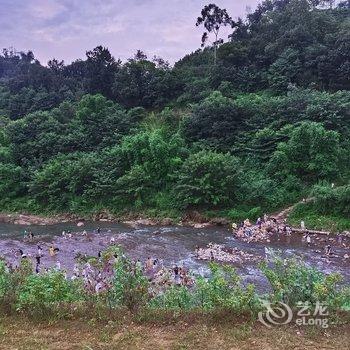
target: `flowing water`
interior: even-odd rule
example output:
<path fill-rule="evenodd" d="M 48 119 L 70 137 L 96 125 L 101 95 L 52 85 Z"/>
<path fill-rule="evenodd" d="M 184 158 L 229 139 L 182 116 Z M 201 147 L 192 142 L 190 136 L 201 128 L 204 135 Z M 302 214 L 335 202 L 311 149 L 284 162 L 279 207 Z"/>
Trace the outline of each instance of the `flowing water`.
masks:
<path fill-rule="evenodd" d="M 271 238 L 271 242 L 247 243 L 234 238 L 229 230 L 219 227 L 200 229 L 179 226 L 163 227 L 146 226 L 133 227 L 121 224 L 102 222 L 88 222 L 82 227 L 77 227 L 76 223 L 64 223 L 47 226 L 24 226 L 9 224 L 0 224 L 0 254 L 15 265 L 19 262 L 19 248 L 30 257 L 35 257 L 38 243 L 43 248 L 44 256 L 42 260 L 43 267 L 54 266 L 59 259 L 61 266 L 69 272 L 74 265 L 74 257 L 79 253 L 95 256 L 110 244 L 112 239 L 124 248 L 125 252 L 132 258 L 144 261 L 149 257 L 161 259 L 165 266 L 182 265 L 197 273 L 206 274 L 208 270 L 206 262 L 197 259 L 194 253 L 196 246 L 204 247 L 210 242 L 224 245 L 228 248 L 235 247 L 242 251 L 264 259 L 266 246 L 275 250 L 279 250 L 283 256 L 289 256 L 296 255 L 303 258 L 307 263 L 326 273 L 337 272 L 343 274 L 345 282 L 350 283 L 350 259 L 345 259 L 343 255 L 350 254 L 350 239 L 343 238 L 341 242 L 336 238 L 329 238 L 325 236 L 313 236 L 310 247 L 303 241 L 301 235 L 285 236 L 276 235 Z M 266 288 L 266 281 L 257 267 L 257 262 L 248 261 L 243 264 L 234 264 L 245 283 L 255 283 L 260 290 Z M 326 244 L 332 244 L 334 254 L 332 258 L 328 258 L 323 255 L 323 249 Z M 53 258 L 48 255 L 48 248 L 52 244 L 59 248 L 57 256 Z M 34 235 L 34 242 L 25 242 L 24 237 L 24 230 L 32 231 Z M 62 231 L 72 231 L 72 238 L 62 237 Z M 86 236 L 74 232 L 88 231 Z M 99 226 L 101 233 L 96 233 Z"/>

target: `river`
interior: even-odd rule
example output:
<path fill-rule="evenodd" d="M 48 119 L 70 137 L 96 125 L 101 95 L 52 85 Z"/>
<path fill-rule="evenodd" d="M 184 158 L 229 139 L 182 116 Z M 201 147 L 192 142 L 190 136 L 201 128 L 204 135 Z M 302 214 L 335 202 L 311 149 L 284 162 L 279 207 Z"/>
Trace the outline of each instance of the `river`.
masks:
<path fill-rule="evenodd" d="M 133 227 L 121 224 L 102 222 L 88 222 L 82 227 L 77 227 L 76 223 L 65 223 L 46 226 L 24 226 L 9 224 L 0 224 L 0 255 L 16 265 L 20 258 L 18 252 L 21 248 L 25 254 L 34 258 L 37 251 L 37 243 L 42 246 L 44 253 L 42 260 L 43 267 L 49 267 L 55 265 L 58 259 L 62 267 L 69 272 L 74 265 L 74 258 L 77 253 L 95 256 L 110 244 L 112 237 L 115 242 L 123 247 L 125 252 L 132 258 L 144 261 L 149 257 L 161 259 L 167 267 L 176 264 L 183 265 L 197 273 L 206 274 L 208 270 L 207 262 L 196 259 L 195 253 L 195 246 L 204 247 L 210 242 L 224 245 L 228 248 L 235 247 L 242 251 L 263 259 L 265 255 L 265 246 L 281 252 L 282 256 L 291 256 L 296 255 L 303 258 L 305 262 L 326 273 L 337 272 L 343 274 L 345 283 L 350 283 L 350 259 L 345 259 L 343 255 L 350 254 L 350 239 L 344 238 L 340 243 L 337 238 L 330 238 L 326 236 L 313 236 L 311 246 L 307 246 L 301 235 L 295 234 L 291 236 L 273 236 L 270 243 L 247 243 L 233 237 L 228 229 L 221 227 L 199 229 L 188 227 L 175 226 L 167 227 L 143 226 Z M 266 281 L 259 270 L 256 262 L 247 261 L 243 264 L 234 265 L 245 283 L 255 283 L 259 289 L 265 289 Z M 332 244 L 334 255 L 330 260 L 322 254 L 325 244 Z M 48 248 L 52 243 L 60 249 L 55 259 L 49 256 Z M 35 234 L 33 242 L 24 242 L 24 230 L 30 230 Z M 62 231 L 72 231 L 72 238 L 62 237 Z M 88 232 L 87 236 L 73 233 L 84 230 Z M 101 233 L 96 233 L 99 226 Z"/>

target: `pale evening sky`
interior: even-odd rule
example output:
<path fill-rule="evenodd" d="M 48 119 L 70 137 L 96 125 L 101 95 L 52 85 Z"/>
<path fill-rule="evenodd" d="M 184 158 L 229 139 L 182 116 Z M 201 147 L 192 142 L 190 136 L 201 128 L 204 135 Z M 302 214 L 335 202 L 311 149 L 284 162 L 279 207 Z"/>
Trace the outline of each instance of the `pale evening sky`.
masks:
<path fill-rule="evenodd" d="M 32 50 L 37 58 L 45 65 L 50 58 L 56 58 L 70 64 L 72 60 L 85 57 L 85 52 L 99 45 L 107 46 L 115 57 L 125 60 L 133 55 L 137 49 L 142 49 L 151 57 L 157 55 L 173 63 L 180 58 L 200 47 L 202 29 L 195 28 L 195 21 L 204 5 L 213 2 L 222 8 L 226 8 L 231 16 L 235 19 L 239 16 L 245 16 L 247 12 L 255 9 L 259 0 L 219 0 L 215 1 L 189 0 L 47 0 L 0 0 L 0 26 L 1 30 L 0 49 L 12 47 L 20 51 Z M 222 37 L 227 40 L 227 33 L 223 33 Z"/>

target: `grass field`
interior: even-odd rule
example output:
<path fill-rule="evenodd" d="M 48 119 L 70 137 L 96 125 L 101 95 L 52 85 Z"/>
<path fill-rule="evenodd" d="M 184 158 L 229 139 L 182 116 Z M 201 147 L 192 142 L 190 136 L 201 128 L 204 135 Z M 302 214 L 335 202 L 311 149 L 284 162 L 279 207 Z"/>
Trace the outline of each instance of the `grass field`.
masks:
<path fill-rule="evenodd" d="M 345 350 L 350 349 L 350 324 L 330 328 L 325 331 L 319 328 L 286 326 L 269 329 L 259 324 L 239 323 L 241 324 L 196 322 L 180 321 L 168 325 L 140 324 L 133 322 L 110 321 L 105 323 L 95 321 L 71 320 L 57 321 L 50 323 L 40 323 L 16 317 L 5 317 L 0 320 L 0 349 L 13 350 L 27 350 L 56 349 L 63 350 L 80 349 L 84 350 L 121 349 L 172 349 L 176 350 L 185 349 L 225 349 L 256 350 L 327 349 L 338 349 Z"/>

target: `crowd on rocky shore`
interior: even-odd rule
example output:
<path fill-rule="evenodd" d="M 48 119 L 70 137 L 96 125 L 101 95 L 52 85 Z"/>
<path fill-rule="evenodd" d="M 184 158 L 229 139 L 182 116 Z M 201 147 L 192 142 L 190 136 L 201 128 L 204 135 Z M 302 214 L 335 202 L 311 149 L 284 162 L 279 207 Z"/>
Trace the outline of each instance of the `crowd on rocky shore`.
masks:
<path fill-rule="evenodd" d="M 291 227 L 286 224 L 285 220 L 280 221 L 273 217 L 269 217 L 265 214 L 263 218 L 258 218 L 255 224 L 252 224 L 249 219 L 245 220 L 238 225 L 235 223 L 232 224 L 232 230 L 234 235 L 238 238 L 247 242 L 254 242 L 263 241 L 270 242 L 270 236 L 274 234 L 278 234 L 291 235 L 292 231 Z"/>
<path fill-rule="evenodd" d="M 202 248 L 197 247 L 195 251 L 196 258 L 200 260 L 205 260 L 214 262 L 215 261 L 220 262 L 233 263 L 237 263 L 241 264 L 247 261 L 257 261 L 261 260 L 261 258 L 248 253 L 242 251 L 237 248 L 225 248 L 225 246 L 217 244 L 209 243 L 206 247 Z"/>

